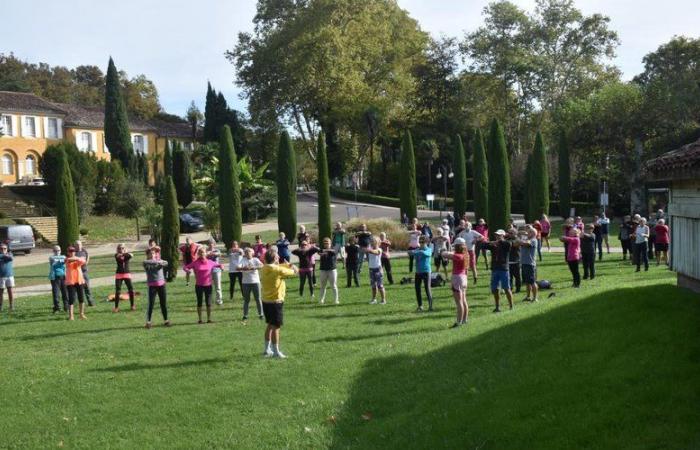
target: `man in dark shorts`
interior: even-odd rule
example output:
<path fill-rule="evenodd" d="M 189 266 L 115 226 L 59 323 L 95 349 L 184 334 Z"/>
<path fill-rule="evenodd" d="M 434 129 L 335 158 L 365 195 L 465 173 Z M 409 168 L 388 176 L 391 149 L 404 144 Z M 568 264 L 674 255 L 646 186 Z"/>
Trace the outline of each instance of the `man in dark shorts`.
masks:
<path fill-rule="evenodd" d="M 500 312 L 500 297 L 499 288 L 503 289 L 508 300 L 510 309 L 513 309 L 513 302 L 509 276 L 509 256 L 511 248 L 511 241 L 505 240 L 506 232 L 500 229 L 495 232 L 496 240 L 484 244 L 482 248 L 491 251 L 491 291 L 493 295 L 495 303 L 495 308 L 493 312 L 497 313 Z"/>
<path fill-rule="evenodd" d="M 287 358 L 279 349 L 280 333 L 280 329 L 283 324 L 283 312 L 284 300 L 286 293 L 286 284 L 284 279 L 292 277 L 297 274 L 297 268 L 289 263 L 279 264 L 279 257 L 276 249 L 272 248 L 264 255 L 265 264 L 260 271 L 263 310 L 267 325 L 265 333 L 265 348 L 262 356 L 268 357 Z"/>

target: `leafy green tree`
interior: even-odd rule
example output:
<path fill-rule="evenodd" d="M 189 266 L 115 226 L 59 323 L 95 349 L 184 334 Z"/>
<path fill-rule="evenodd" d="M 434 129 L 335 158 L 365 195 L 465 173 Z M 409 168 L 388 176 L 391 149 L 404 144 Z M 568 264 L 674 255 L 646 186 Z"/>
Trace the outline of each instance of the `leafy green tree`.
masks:
<path fill-rule="evenodd" d="M 126 107 L 122 94 L 117 69 L 111 57 L 110 57 L 106 79 L 105 98 L 105 116 L 104 125 L 105 143 L 109 149 L 111 156 L 120 161 L 124 169 L 128 169 L 132 166 L 131 161 L 134 153 L 131 140 Z"/>
<path fill-rule="evenodd" d="M 176 142 L 172 160 L 172 172 L 174 183 L 175 181 L 178 202 L 183 208 L 188 206 L 193 201 L 193 193 L 192 176 L 190 166 L 190 160 L 188 152 L 182 148 L 180 144 Z"/>
<path fill-rule="evenodd" d="M 565 133 L 561 132 L 559 137 L 558 158 L 559 201 L 559 214 L 564 217 L 568 217 L 571 206 L 571 179 L 568 141 Z"/>
<path fill-rule="evenodd" d="M 168 262 L 168 267 L 166 270 L 166 277 L 169 282 L 176 278 L 179 262 L 179 239 L 180 231 L 179 212 L 175 187 L 171 176 L 167 175 L 165 178 L 165 183 L 166 187 L 163 205 L 163 214 L 160 246 L 162 258 Z"/>
<path fill-rule="evenodd" d="M 64 252 L 79 238 L 79 222 L 78 209 L 75 190 L 67 156 L 63 150 L 59 150 L 57 162 L 57 176 L 55 188 L 56 198 L 56 205 L 58 236 L 58 243 Z"/>
<path fill-rule="evenodd" d="M 191 136 L 192 140 L 197 140 L 197 132 L 202 123 L 204 119 L 204 116 L 196 105 L 194 101 L 192 101 L 186 113 L 186 117 L 187 121 L 190 125 L 191 129 Z M 208 85 L 208 89 L 212 89 L 210 85 Z"/>
<path fill-rule="evenodd" d="M 331 237 L 332 225 L 330 198 L 329 173 L 325 141 L 323 134 L 319 134 L 317 145 L 317 156 L 316 160 L 317 166 L 317 185 L 318 207 L 318 218 L 319 240 Z"/>
<path fill-rule="evenodd" d="M 455 141 L 455 146 L 453 158 L 454 176 L 454 212 L 456 217 L 460 217 L 467 211 L 467 184 L 466 169 L 465 152 L 461 137 L 460 135 L 457 135 Z"/>
<path fill-rule="evenodd" d="M 401 159 L 401 177 L 399 186 L 400 190 L 400 214 L 406 214 L 410 220 L 417 217 L 417 196 L 416 177 L 415 156 L 412 137 L 410 131 L 407 130 L 404 134 L 402 146 Z"/>
<path fill-rule="evenodd" d="M 136 232 L 137 240 L 140 240 L 141 232 L 140 220 L 144 215 L 145 211 L 154 203 L 149 190 L 140 178 L 127 178 L 121 180 L 114 186 L 115 212 L 119 215 L 123 217 L 135 220 Z"/>
<path fill-rule="evenodd" d="M 529 220 L 533 221 L 540 218 L 542 214 L 549 214 L 549 179 L 546 150 L 541 133 L 539 131 L 536 136 L 534 150 L 531 159 L 527 189 L 530 194 L 528 198 L 528 208 L 530 212 Z"/>
<path fill-rule="evenodd" d="M 240 240 L 242 231 L 242 218 L 240 188 L 239 181 L 237 163 L 230 127 L 226 125 L 221 129 L 220 142 L 219 167 L 219 202 L 220 222 L 222 238 L 225 244 L 226 248 L 229 248 L 234 240 Z"/>
<path fill-rule="evenodd" d="M 473 138 L 474 159 L 473 166 L 474 173 L 473 178 L 474 201 L 475 219 L 485 218 L 489 218 L 489 174 L 485 148 L 481 130 L 477 128 L 474 133 Z"/>
<path fill-rule="evenodd" d="M 505 139 L 502 127 L 498 121 L 493 119 L 490 130 L 488 150 L 489 154 L 488 163 L 488 179 L 489 229 L 493 232 L 499 229 L 506 229 L 509 223 L 511 216 L 511 194 L 510 171 L 509 162 Z"/>
<path fill-rule="evenodd" d="M 296 196 L 297 182 L 297 177 L 296 156 L 291 139 L 287 131 L 282 131 L 280 138 L 277 160 L 277 166 L 276 170 L 277 178 L 278 227 L 279 231 L 284 232 L 290 239 L 296 234 L 297 218 Z"/>

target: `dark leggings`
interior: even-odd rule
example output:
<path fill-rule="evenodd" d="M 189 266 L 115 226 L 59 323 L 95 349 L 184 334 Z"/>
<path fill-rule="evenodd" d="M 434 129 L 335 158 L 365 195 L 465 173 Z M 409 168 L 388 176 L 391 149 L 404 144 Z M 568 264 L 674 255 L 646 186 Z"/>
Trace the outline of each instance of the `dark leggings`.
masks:
<path fill-rule="evenodd" d="M 595 278 L 595 253 L 582 253 L 583 275 L 583 279 L 591 279 L 591 280 Z"/>
<path fill-rule="evenodd" d="M 389 284 L 393 284 L 393 280 L 391 264 L 391 260 L 388 258 L 381 258 L 381 263 L 387 278 Z"/>
<path fill-rule="evenodd" d="M 314 294 L 314 288 L 313 275 L 311 270 L 307 271 L 299 272 L 300 280 L 300 289 L 299 287 L 300 296 L 303 296 L 304 292 L 304 287 L 307 280 L 308 280 L 310 295 L 313 296 Z"/>
<path fill-rule="evenodd" d="M 642 243 L 635 243 L 635 259 L 637 270 L 639 270 L 643 262 L 645 270 L 648 270 L 649 264 L 649 260 L 647 250 L 647 241 Z"/>
<path fill-rule="evenodd" d="M 509 263 L 509 273 L 511 289 L 515 286 L 515 292 L 520 292 L 522 283 L 520 264 L 518 263 Z"/>
<path fill-rule="evenodd" d="M 211 301 L 212 287 L 211 285 L 207 286 L 203 286 L 195 285 L 195 290 L 197 302 L 197 308 L 201 308 L 205 303 L 207 307 L 211 307 Z"/>
<path fill-rule="evenodd" d="M 62 301 L 64 312 L 67 308 L 68 300 L 68 296 L 64 276 L 58 276 L 53 280 L 51 280 L 52 293 L 53 301 L 53 310 L 57 312 L 60 308 L 59 300 L 59 294 Z"/>
<path fill-rule="evenodd" d="M 75 302 L 77 296 L 78 303 L 83 304 L 84 302 L 84 296 L 83 285 L 77 284 L 72 285 L 68 285 L 66 286 L 68 294 L 68 304 L 72 306 Z"/>
<path fill-rule="evenodd" d="M 148 296 L 149 294 L 147 314 L 146 318 L 147 322 L 151 322 L 154 306 L 156 295 L 157 295 L 159 299 L 160 307 L 164 320 L 167 321 L 168 317 L 166 298 L 166 285 L 160 286 L 149 286 Z"/>
<path fill-rule="evenodd" d="M 409 247 L 408 251 L 409 261 L 409 272 L 410 274 L 413 270 L 414 260 L 415 257 L 412 251 L 417 249 L 417 247 Z"/>
<path fill-rule="evenodd" d="M 627 258 L 628 252 L 630 256 L 630 259 L 632 259 L 632 250 L 630 244 L 630 240 L 628 239 L 622 239 L 620 240 L 623 256 L 623 260 Z"/>
<path fill-rule="evenodd" d="M 229 291 L 230 301 L 231 299 L 232 301 L 235 290 L 235 285 L 237 280 L 240 289 L 242 290 L 242 272 L 229 272 L 229 281 L 230 279 Z"/>
<path fill-rule="evenodd" d="M 358 275 L 358 271 L 357 266 L 351 267 L 350 265 L 346 265 L 347 283 L 347 288 L 351 287 L 352 283 L 353 279 L 354 280 L 355 286 L 358 287 L 359 285 Z"/>
<path fill-rule="evenodd" d="M 568 264 L 570 270 L 573 278 L 573 285 L 576 287 L 580 286 L 581 279 L 579 269 L 579 261 L 569 261 Z"/>
<path fill-rule="evenodd" d="M 596 247 L 598 251 L 598 256 L 599 260 L 602 260 L 603 250 L 603 239 L 602 235 L 596 235 L 596 242 L 595 240 Z"/>
<path fill-rule="evenodd" d="M 433 302 L 430 283 L 430 273 L 416 273 L 414 283 L 416 294 L 417 303 L 419 307 L 423 307 L 422 306 L 421 284 L 424 284 L 425 293 L 428 300 L 429 308 L 432 309 Z"/>
<path fill-rule="evenodd" d="M 85 297 L 89 306 L 93 306 L 94 305 L 90 288 L 90 281 L 89 274 L 87 271 L 83 271 L 83 277 L 85 282 L 83 286 Z M 85 267 L 84 265 L 83 268 Z"/>
<path fill-rule="evenodd" d="M 114 302 L 115 308 L 119 308 L 122 281 L 126 286 L 128 291 L 129 297 L 130 306 L 133 307 L 134 305 L 134 293 L 132 284 L 131 279 L 115 279 L 115 297 Z"/>

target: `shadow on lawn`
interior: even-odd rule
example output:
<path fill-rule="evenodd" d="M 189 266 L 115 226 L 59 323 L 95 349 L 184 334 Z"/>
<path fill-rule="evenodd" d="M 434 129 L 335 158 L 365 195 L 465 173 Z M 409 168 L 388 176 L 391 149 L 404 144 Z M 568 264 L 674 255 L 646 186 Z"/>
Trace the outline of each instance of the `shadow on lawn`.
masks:
<path fill-rule="evenodd" d="M 223 363 L 230 363 L 230 359 L 220 358 L 209 358 L 209 359 L 185 361 L 181 361 L 169 363 L 157 364 L 131 363 L 123 365 L 91 369 L 90 372 L 125 372 L 145 370 L 164 369 L 176 369 L 197 366 L 202 366 L 213 365 Z"/>
<path fill-rule="evenodd" d="M 700 388 L 697 383 L 700 378 L 700 304 L 694 296 L 669 284 L 611 291 L 586 298 L 473 337 L 421 356 L 400 355 L 367 361 L 351 387 L 345 406 L 337 415 L 332 448 L 479 448 L 483 449 L 524 448 L 687 448 L 700 443 L 697 424 L 700 420 Z M 444 332 L 473 334 L 475 329 L 463 328 Z"/>

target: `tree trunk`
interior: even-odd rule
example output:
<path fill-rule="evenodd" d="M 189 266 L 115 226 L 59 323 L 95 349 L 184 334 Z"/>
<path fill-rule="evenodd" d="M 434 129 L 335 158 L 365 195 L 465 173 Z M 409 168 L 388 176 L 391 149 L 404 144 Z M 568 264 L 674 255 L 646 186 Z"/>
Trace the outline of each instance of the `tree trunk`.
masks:
<path fill-rule="evenodd" d="M 136 229 L 137 241 L 140 241 L 140 233 L 139 218 L 137 215 L 135 219 L 136 221 Z"/>

